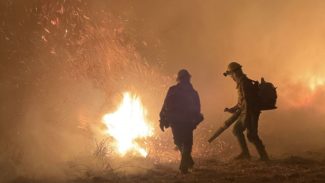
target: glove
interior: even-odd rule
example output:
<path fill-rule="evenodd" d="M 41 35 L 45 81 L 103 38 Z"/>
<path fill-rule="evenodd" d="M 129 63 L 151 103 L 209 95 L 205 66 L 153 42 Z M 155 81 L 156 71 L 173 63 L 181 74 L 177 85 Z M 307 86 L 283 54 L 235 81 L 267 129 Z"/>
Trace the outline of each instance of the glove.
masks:
<path fill-rule="evenodd" d="M 238 108 L 226 108 L 225 107 L 224 112 L 235 113 L 237 109 Z"/>
<path fill-rule="evenodd" d="M 199 113 L 199 114 L 194 117 L 196 118 L 192 121 L 193 125 L 193 129 L 197 129 L 196 128 L 204 119 L 204 118 L 203 114 Z"/>
<path fill-rule="evenodd" d="M 161 123 L 160 124 L 160 128 L 163 133 L 164 131 L 165 125 Z"/>
<path fill-rule="evenodd" d="M 225 112 L 230 112 L 230 109 L 229 108 L 225 108 L 224 111 Z"/>

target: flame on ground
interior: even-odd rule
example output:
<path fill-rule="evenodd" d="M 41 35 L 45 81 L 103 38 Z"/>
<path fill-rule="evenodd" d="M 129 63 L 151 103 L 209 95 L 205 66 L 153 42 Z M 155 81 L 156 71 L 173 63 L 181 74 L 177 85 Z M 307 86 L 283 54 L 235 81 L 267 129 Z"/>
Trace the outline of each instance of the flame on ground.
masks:
<path fill-rule="evenodd" d="M 106 114 L 103 117 L 103 122 L 107 128 L 106 133 L 110 136 L 112 136 L 115 140 L 118 153 L 122 156 L 129 152 L 135 152 L 145 158 L 148 154 L 147 150 L 139 145 L 136 141 L 139 140 L 145 140 L 146 137 L 152 136 L 153 132 L 151 127 L 146 119 L 146 111 L 143 106 L 140 98 L 127 92 L 123 93 L 123 99 L 121 104 L 115 112 Z"/>

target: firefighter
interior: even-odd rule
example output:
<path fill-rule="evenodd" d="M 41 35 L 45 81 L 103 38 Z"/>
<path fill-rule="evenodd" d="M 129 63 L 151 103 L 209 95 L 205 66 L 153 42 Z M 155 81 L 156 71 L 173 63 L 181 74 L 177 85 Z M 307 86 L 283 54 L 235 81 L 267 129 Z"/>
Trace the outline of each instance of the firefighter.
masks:
<path fill-rule="evenodd" d="M 179 150 L 181 155 L 181 160 L 179 168 L 181 173 L 185 174 L 193 167 L 194 163 L 193 159 L 191 155 L 193 142 L 193 131 L 199 123 L 203 121 L 203 116 L 201 113 L 201 109 L 199 96 L 197 92 L 193 87 L 191 83 L 191 75 L 187 70 L 183 69 L 178 72 L 177 79 L 177 84 L 169 88 L 167 95 L 160 113 L 160 128 L 163 132 L 165 128 L 171 127 L 174 141 L 175 144 Z"/>
<path fill-rule="evenodd" d="M 247 133 L 247 138 L 250 142 L 254 144 L 259 154 L 261 160 L 266 161 L 269 159 L 264 145 L 259 137 L 258 132 L 258 122 L 261 111 L 258 104 L 258 91 L 256 90 L 256 86 L 253 81 L 248 78 L 243 72 L 242 67 L 239 63 L 235 62 L 231 62 L 228 66 L 227 70 L 224 74 L 225 76 L 230 75 L 232 79 L 236 82 L 237 86 L 238 96 L 238 103 L 234 107 L 225 109 L 225 113 L 226 112 L 234 113 L 239 110 L 240 114 L 234 126 L 233 131 L 234 134 L 237 138 L 241 149 L 241 153 L 234 159 L 250 159 L 250 155 L 245 138 L 244 133 L 243 133 L 246 129 Z"/>

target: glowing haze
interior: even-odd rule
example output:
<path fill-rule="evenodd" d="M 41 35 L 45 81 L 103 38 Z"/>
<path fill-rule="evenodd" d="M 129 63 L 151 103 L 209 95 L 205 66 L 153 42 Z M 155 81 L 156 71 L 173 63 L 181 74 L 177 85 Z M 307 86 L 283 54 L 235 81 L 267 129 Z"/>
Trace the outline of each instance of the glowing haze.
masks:
<path fill-rule="evenodd" d="M 2 0 L 0 4 L 1 15 L 0 36 L 1 105 L 0 112 L 0 162 L 8 162 L 0 169 L 11 171 L 14 176 L 29 174 L 33 177 L 51 174 L 56 171 L 61 172 L 62 168 L 56 167 L 57 162 L 65 162 L 74 158 L 75 154 L 88 153 L 83 150 L 93 146 L 93 138 L 99 134 L 96 127 L 101 125 L 102 114 L 109 113 L 103 117 L 107 136 L 112 137 L 116 152 L 121 155 L 136 154 L 142 156 L 147 156 L 149 146 L 144 143 L 154 138 L 151 155 L 160 147 L 165 148 L 164 152 L 169 152 L 173 145 L 171 135 L 157 131 L 154 135 L 149 125 L 158 129 L 158 115 L 167 89 L 172 83 L 170 78 L 181 68 L 186 68 L 191 72 L 193 85 L 200 95 L 203 113 L 206 120 L 196 130 L 194 150 L 194 157 L 200 157 L 207 154 L 205 150 L 215 149 L 226 152 L 226 148 L 206 145 L 206 140 L 211 132 L 222 124 L 227 115 L 223 113 L 223 109 L 236 103 L 235 83 L 229 78 L 224 78 L 222 74 L 230 61 L 239 61 L 243 66 L 244 72 L 252 79 L 263 77 L 278 87 L 278 110 L 265 112 L 261 116 L 259 133 L 271 155 L 309 151 L 324 152 L 325 124 L 325 51 L 325 25 L 325 0 L 274 0 L 270 1 L 252 0 L 178 0 L 174 1 L 158 0 L 147 0 L 139 1 L 125 0 L 115 1 L 111 0 L 45 1 L 34 0 L 28 1 Z M 142 102 L 130 93 L 124 95 L 119 105 L 112 105 L 112 98 L 121 91 L 133 91 L 141 95 Z M 225 145 L 238 147 L 230 129 L 220 138 Z M 9 177 L 5 171 L 0 173 L 0 183 L 2 177 Z M 150 109 L 147 120 L 144 106 Z M 159 152 L 156 157 L 167 157 Z M 233 154 L 239 151 L 229 148 Z"/>
<path fill-rule="evenodd" d="M 147 137 L 152 136 L 152 129 L 148 122 L 146 118 L 146 111 L 143 106 L 140 98 L 127 92 L 123 93 L 123 99 L 120 105 L 116 111 L 112 113 L 109 113 L 103 116 L 103 123 L 106 125 L 107 129 L 106 131 L 108 135 L 113 137 L 115 140 L 116 146 L 118 153 L 122 156 L 129 152 L 136 152 L 140 155 L 144 157 L 148 155 L 146 148 L 141 146 L 140 144 L 136 142 L 137 140 L 142 139 L 142 140 Z"/>

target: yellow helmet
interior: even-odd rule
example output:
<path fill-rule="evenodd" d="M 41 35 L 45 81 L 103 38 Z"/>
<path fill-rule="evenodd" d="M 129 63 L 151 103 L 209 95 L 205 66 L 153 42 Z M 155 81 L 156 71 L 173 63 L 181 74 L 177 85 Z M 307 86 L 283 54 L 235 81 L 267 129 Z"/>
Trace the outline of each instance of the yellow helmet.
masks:
<path fill-rule="evenodd" d="M 227 71 L 224 73 L 222 74 L 225 76 L 229 75 L 238 70 L 242 68 L 242 67 L 239 63 L 235 62 L 231 62 L 228 66 Z"/>

